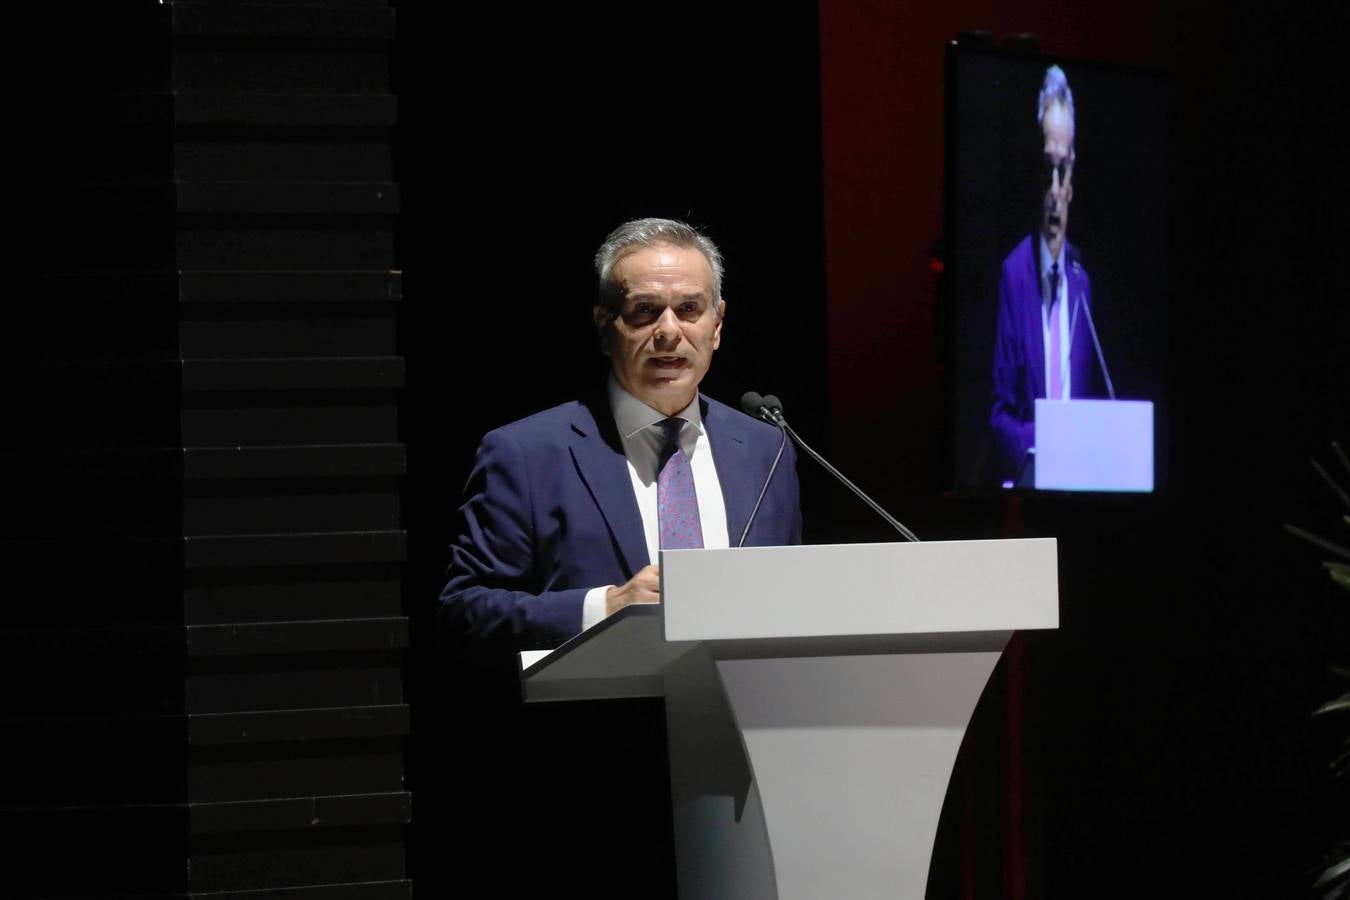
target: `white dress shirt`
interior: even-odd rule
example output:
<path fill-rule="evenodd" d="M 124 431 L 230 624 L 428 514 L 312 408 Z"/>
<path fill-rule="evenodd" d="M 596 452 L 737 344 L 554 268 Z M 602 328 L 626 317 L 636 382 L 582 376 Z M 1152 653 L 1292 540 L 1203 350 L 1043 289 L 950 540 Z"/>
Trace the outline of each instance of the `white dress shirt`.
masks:
<path fill-rule="evenodd" d="M 622 440 L 630 478 L 641 517 L 649 559 L 654 563 L 658 561 L 660 532 L 658 513 L 657 469 L 664 440 L 661 424 L 667 417 L 630 394 L 611 376 L 608 387 L 609 404 Z M 709 435 L 703 425 L 697 395 L 693 401 L 674 417 L 686 420 L 679 437 L 682 449 L 690 461 L 705 548 L 728 548 L 729 542 L 725 504 L 712 454 Z M 592 588 L 585 596 L 582 614 L 582 630 L 589 628 L 605 618 L 606 593 L 613 584 Z"/>
<path fill-rule="evenodd" d="M 1071 330 L 1069 326 L 1069 297 L 1065 247 L 1062 243 L 1058 260 L 1051 258 L 1045 238 L 1039 236 L 1041 293 L 1043 300 L 1041 311 L 1042 322 L 1045 382 L 1045 397 L 1055 400 L 1067 400 L 1071 398 L 1070 350 Z M 1058 322 L 1061 382 L 1061 392 L 1059 397 L 1051 396 L 1050 306 L 1055 299 L 1061 304 Z M 1057 261 L 1059 274 L 1056 298 L 1050 298 L 1050 271 Z"/>

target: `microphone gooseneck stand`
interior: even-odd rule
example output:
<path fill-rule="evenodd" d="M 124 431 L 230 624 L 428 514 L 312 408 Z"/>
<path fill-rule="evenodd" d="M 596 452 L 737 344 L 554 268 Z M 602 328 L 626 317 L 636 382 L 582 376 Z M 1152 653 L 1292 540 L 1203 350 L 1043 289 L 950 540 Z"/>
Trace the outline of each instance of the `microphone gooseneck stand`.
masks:
<path fill-rule="evenodd" d="M 891 515 L 803 440 L 786 420 L 783 414 L 781 401 L 773 395 L 762 396 L 755 392 L 747 392 L 742 398 L 742 405 L 746 412 L 777 426 L 811 457 L 850 490 L 905 538 L 913 542 L 920 541 L 916 535 Z M 761 501 L 768 484 L 767 478 L 760 496 Z M 777 457 L 770 471 L 770 479 L 777 464 Z M 746 533 L 750 529 L 747 522 Z M 779 454 L 783 450 L 780 444 Z M 755 511 L 759 506 L 757 501 Z M 754 515 L 752 511 L 751 522 Z"/>

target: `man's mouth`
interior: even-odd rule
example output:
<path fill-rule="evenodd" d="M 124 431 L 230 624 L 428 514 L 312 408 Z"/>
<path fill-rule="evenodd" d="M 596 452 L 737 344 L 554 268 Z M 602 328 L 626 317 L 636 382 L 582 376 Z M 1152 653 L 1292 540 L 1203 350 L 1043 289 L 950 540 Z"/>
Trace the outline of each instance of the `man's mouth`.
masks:
<path fill-rule="evenodd" d="M 657 356 L 648 358 L 653 364 L 659 368 L 666 369 L 678 369 L 683 367 L 688 363 L 683 357 L 675 356 Z"/>

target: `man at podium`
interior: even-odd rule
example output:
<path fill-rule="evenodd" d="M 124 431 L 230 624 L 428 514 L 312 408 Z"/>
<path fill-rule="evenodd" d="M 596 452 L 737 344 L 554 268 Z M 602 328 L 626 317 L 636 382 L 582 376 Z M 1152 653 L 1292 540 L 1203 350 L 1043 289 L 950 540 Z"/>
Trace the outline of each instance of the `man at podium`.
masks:
<path fill-rule="evenodd" d="M 1037 398 L 1063 400 L 1106 396 L 1093 344 L 1090 314 L 1092 295 L 1090 279 L 1077 250 L 1066 238 L 1073 189 L 1075 121 L 1073 95 L 1063 70 L 1054 64 L 1046 70 L 1037 102 L 1037 118 L 1042 142 L 1039 225 L 1037 232 L 1024 238 L 1004 260 L 999 285 L 999 306 L 993 366 L 994 395 L 990 421 L 998 450 L 998 480 L 1015 479 L 1026 470 L 1027 450 L 1034 445 L 1034 403 Z"/>
<path fill-rule="evenodd" d="M 697 390 L 719 345 L 727 306 L 722 296 L 722 256 L 710 238 L 681 221 L 649 218 L 626 222 L 610 234 L 595 256 L 599 295 L 592 312 L 602 350 L 611 360 L 608 382 L 597 395 L 557 406 L 492 431 L 482 439 L 459 509 L 448 581 L 441 595 L 440 621 L 455 635 L 506 639 L 520 648 L 551 648 L 631 603 L 659 603 L 659 549 L 800 544 L 801 520 L 794 450 L 788 442 L 776 469 L 772 469 L 783 443 L 781 430 L 704 396 Z M 768 486 L 757 513 L 750 515 L 767 480 Z"/>

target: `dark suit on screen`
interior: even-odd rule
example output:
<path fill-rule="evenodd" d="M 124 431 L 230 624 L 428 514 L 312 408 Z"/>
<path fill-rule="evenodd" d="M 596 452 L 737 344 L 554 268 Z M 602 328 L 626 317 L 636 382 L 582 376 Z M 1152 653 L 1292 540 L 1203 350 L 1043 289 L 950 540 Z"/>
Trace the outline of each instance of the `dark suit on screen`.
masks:
<path fill-rule="evenodd" d="M 586 591 L 603 585 L 622 585 L 649 562 L 641 518 L 622 445 L 607 402 L 604 398 L 563 404 L 490 432 L 481 443 L 459 513 L 458 533 L 451 546 L 450 578 L 441 595 L 440 621 L 454 634 L 508 639 L 518 646 L 551 647 L 579 633 Z M 729 540 L 736 546 L 780 445 L 781 431 L 699 394 L 700 405 L 725 503 Z M 789 441 L 745 544 L 763 546 L 801 543 L 801 519 L 795 457 Z"/>
<path fill-rule="evenodd" d="M 1037 237 L 1025 237 L 1003 262 L 999 286 L 999 310 L 993 368 L 993 402 L 990 419 L 998 450 L 1000 479 L 1013 477 L 1022 463 L 1027 449 L 1034 445 L 1034 399 L 1046 397 L 1046 379 L 1043 330 L 1041 312 L 1043 301 Z M 1104 397 L 1104 385 L 1083 306 L 1091 307 L 1092 293 L 1089 276 L 1074 245 L 1065 242 L 1064 249 L 1070 334 L 1070 396 L 1075 399 Z"/>

